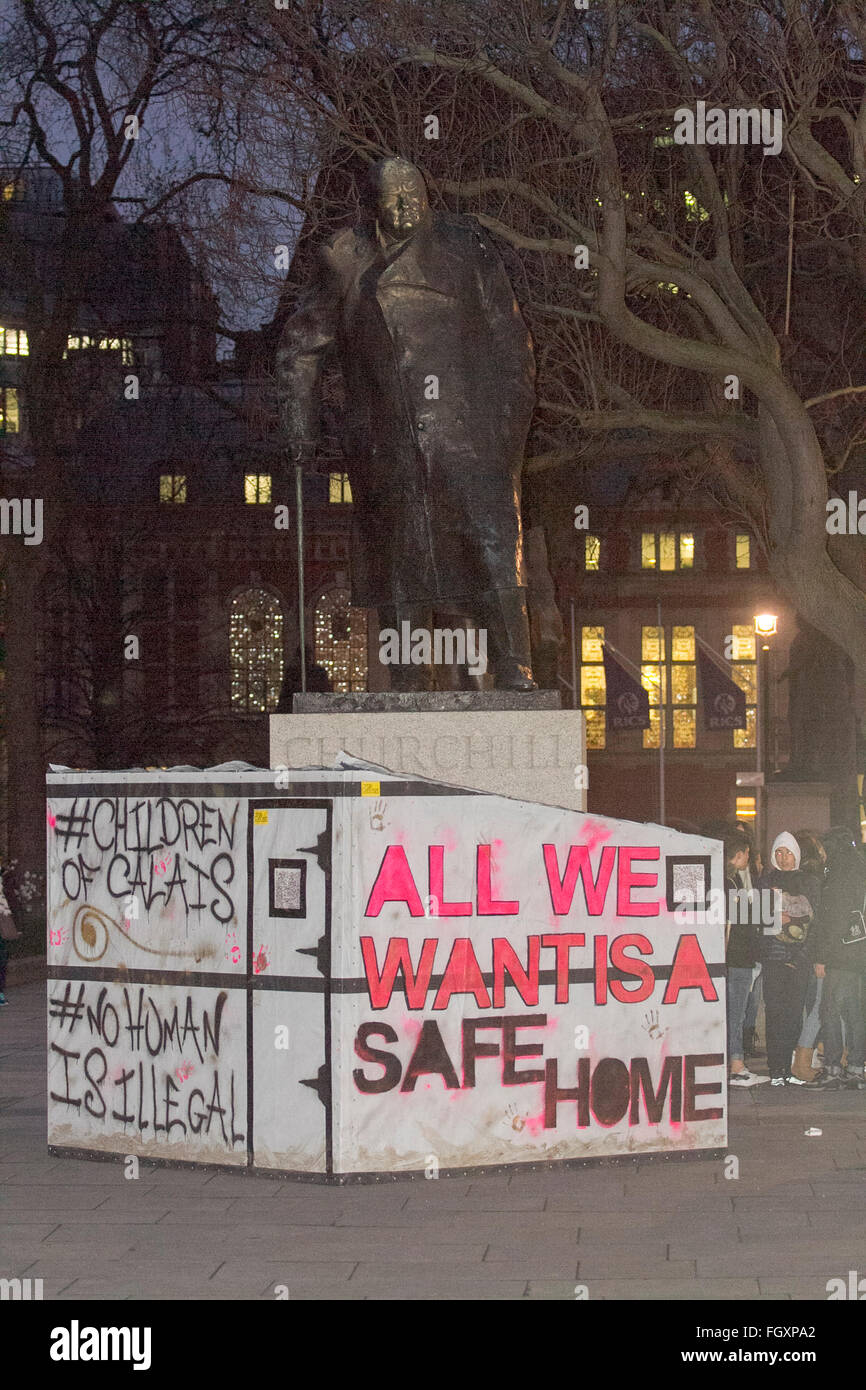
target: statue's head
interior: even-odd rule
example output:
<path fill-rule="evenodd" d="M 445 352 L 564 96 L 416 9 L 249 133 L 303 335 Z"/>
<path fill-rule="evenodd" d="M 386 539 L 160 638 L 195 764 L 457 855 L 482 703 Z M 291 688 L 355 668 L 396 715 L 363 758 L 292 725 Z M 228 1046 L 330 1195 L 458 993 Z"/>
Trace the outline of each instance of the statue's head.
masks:
<path fill-rule="evenodd" d="M 378 229 L 385 241 L 392 244 L 406 239 L 418 231 L 429 215 L 429 205 L 425 182 L 421 171 L 408 160 L 397 158 L 384 158 L 371 169 L 370 188 Z"/>

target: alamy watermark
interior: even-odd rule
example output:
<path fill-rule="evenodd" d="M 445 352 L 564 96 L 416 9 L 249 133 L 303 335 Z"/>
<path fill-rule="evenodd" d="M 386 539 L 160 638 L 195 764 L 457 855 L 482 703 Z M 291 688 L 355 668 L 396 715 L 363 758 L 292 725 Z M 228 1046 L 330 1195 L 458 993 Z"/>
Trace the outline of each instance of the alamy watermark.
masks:
<path fill-rule="evenodd" d="M 704 900 L 699 902 L 694 893 L 689 891 L 684 891 L 673 914 L 676 925 L 700 924 L 705 925 L 759 925 L 776 933 L 780 932 L 783 926 L 781 914 L 781 893 L 774 889 L 709 889 Z"/>
<path fill-rule="evenodd" d="M 19 498 L 0 498 L 0 534 L 24 536 L 24 545 L 40 545 L 43 538 L 43 499 Z"/>
<path fill-rule="evenodd" d="M 840 497 L 833 497 L 828 500 L 826 506 L 827 515 L 826 522 L 826 530 L 828 534 L 866 535 L 866 498 L 860 499 L 856 491 L 849 490 L 847 501 Z"/>
<path fill-rule="evenodd" d="M 737 108 L 727 109 L 712 107 L 708 110 L 706 101 L 698 100 L 695 111 L 688 108 L 678 108 L 674 113 L 673 141 L 679 145 L 764 145 L 763 154 L 779 155 L 782 149 L 783 131 L 783 111 L 779 108 Z"/>
<path fill-rule="evenodd" d="M 0 1278 L 0 1301 L 38 1301 L 43 1299 L 43 1278 L 19 1278 Z"/>
<path fill-rule="evenodd" d="M 433 628 L 432 633 L 425 628 L 412 628 L 408 621 L 402 621 L 399 632 L 393 628 L 382 629 L 379 634 L 379 658 L 383 665 L 465 665 L 472 676 L 484 675 L 487 670 L 487 629 L 462 628 L 450 629 Z"/>

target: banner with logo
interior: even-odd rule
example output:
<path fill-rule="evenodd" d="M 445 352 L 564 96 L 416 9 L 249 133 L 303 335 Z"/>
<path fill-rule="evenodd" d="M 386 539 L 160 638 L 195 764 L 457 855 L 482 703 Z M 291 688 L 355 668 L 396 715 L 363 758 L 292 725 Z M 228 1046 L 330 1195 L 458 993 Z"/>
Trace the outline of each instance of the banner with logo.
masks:
<path fill-rule="evenodd" d="M 607 727 L 613 731 L 625 729 L 646 729 L 650 728 L 649 695 L 637 679 L 631 676 L 609 651 L 607 644 L 603 644 L 602 649 L 606 686 L 606 705 Z"/>
<path fill-rule="evenodd" d="M 747 728 L 745 693 L 734 682 L 699 645 L 697 649 L 698 674 L 704 715 L 704 728 L 708 731 Z"/>

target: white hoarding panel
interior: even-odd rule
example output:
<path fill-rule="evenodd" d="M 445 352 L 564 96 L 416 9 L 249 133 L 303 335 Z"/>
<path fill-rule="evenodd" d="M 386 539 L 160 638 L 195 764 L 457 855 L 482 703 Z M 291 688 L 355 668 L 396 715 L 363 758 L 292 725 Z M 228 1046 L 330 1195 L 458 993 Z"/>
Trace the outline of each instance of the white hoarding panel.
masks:
<path fill-rule="evenodd" d="M 131 784 L 118 773 L 116 782 L 86 782 L 66 788 L 49 785 L 47 817 L 49 883 L 48 960 L 50 965 L 99 966 L 104 969 L 154 967 L 245 975 L 244 942 L 246 919 L 246 803 L 236 796 L 213 795 L 214 788 Z"/>
<path fill-rule="evenodd" d="M 242 1165 L 247 1163 L 247 1101 L 246 1000 L 244 991 L 165 984 L 118 983 L 60 978 L 49 981 L 48 1130 L 53 1145 L 167 1160 Z"/>
<path fill-rule="evenodd" d="M 719 845 L 655 826 L 610 820 L 492 797 L 388 797 L 385 783 L 375 818 L 363 801 L 353 801 L 352 868 L 349 912 L 356 926 L 343 932 L 340 969 L 345 991 L 333 996 L 334 1035 L 342 1041 L 335 1058 L 335 1169 L 346 1172 L 446 1168 L 723 1146 L 725 1139 L 725 1021 L 722 924 L 699 920 L 707 915 L 673 910 L 686 889 L 696 888 L 699 903 L 722 886 Z"/>
<path fill-rule="evenodd" d="M 325 1172 L 327 1164 L 327 1128 L 329 1111 L 323 1080 L 326 1070 L 327 983 L 330 936 L 331 802 L 311 798 L 305 801 L 278 800 L 250 801 L 250 839 L 252 858 L 251 955 L 254 981 L 252 993 L 253 1141 L 255 1166 L 290 1171 Z"/>
<path fill-rule="evenodd" d="M 279 775 L 252 769 L 52 774 L 48 780 L 48 921 L 49 1143 L 60 1148 L 341 1177 L 674 1151 L 718 1150 L 726 1141 L 723 914 L 704 910 L 723 894 L 721 845 L 655 826 L 607 819 L 352 766 Z"/>
<path fill-rule="evenodd" d="M 325 991 L 315 993 L 264 989 L 253 992 L 252 1011 L 253 1047 L 253 1154 L 255 1167 L 285 1171 L 325 1173 L 327 1165 L 327 1132 L 328 1108 L 318 1090 L 326 1053 Z"/>

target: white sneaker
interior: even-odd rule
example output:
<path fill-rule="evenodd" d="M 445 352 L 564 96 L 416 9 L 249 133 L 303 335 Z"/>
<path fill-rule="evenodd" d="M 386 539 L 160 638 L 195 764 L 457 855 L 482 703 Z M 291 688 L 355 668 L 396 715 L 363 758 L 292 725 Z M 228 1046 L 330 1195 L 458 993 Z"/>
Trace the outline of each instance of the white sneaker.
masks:
<path fill-rule="evenodd" d="M 770 1082 L 771 1086 L 776 1087 L 784 1087 L 786 1083 L 785 1077 L 772 1077 Z"/>
<path fill-rule="evenodd" d="M 756 1079 L 748 1070 L 735 1073 L 730 1073 L 728 1079 L 729 1086 L 739 1088 L 745 1088 L 750 1086 L 754 1083 Z"/>

